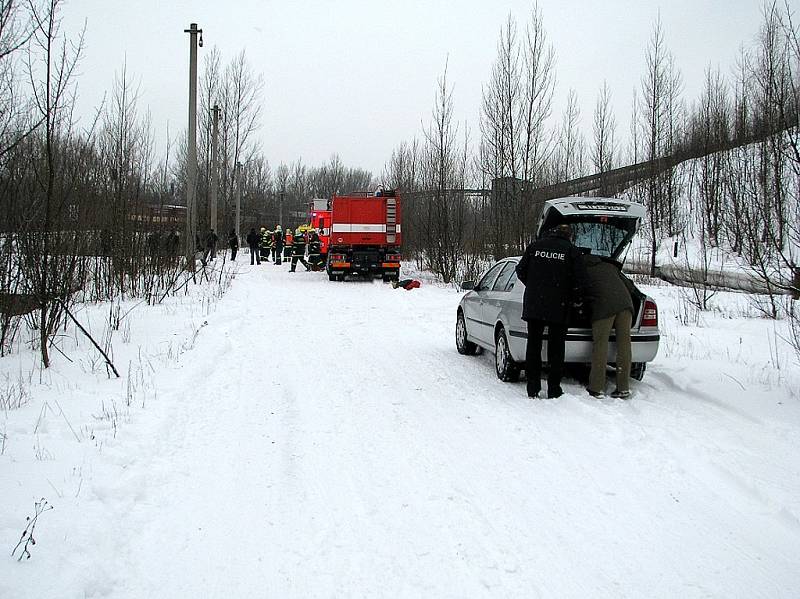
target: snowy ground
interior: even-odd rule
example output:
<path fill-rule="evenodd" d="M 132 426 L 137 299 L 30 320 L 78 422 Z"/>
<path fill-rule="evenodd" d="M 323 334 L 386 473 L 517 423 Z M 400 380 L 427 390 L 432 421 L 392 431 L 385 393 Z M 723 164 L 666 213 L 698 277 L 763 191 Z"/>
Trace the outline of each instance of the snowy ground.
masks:
<path fill-rule="evenodd" d="M 679 288 L 647 287 L 661 306 L 662 351 L 630 401 L 589 399 L 579 381 L 568 380 L 559 400 L 528 400 L 523 385 L 498 382 L 490 356 L 466 357 L 455 353 L 453 331 L 459 293 L 426 281 L 410 293 L 376 282 L 329 283 L 323 273 L 289 273 L 287 267 L 241 265 L 233 286 L 221 300 L 200 289 L 157 307 L 136 307 L 115 337 L 115 360 L 124 372 L 122 380 L 109 380 L 80 337 L 52 369 L 28 378 L 33 358 L 25 352 L 0 361 L 6 389 L 21 384 L 31 397 L 25 406 L 0 413 L 0 550 L 0 597 L 741 597 L 798 597 L 800 587 L 800 367 L 781 338 L 785 329 L 753 316 L 745 295 L 721 294 L 714 299 L 717 311 L 699 314 L 688 307 Z M 56 508 L 40 516 L 31 559 L 18 563 L 10 554 L 37 499 L 44 497 Z M 101 331 L 108 307 L 88 308 L 80 317 Z"/>

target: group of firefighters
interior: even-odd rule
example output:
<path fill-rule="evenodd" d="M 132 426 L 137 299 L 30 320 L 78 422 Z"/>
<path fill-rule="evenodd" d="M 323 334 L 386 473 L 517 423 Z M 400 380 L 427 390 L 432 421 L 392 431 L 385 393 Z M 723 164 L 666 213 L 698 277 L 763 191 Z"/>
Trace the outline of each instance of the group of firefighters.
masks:
<path fill-rule="evenodd" d="M 260 234 L 252 227 L 246 239 L 251 252 L 251 264 L 271 261 L 277 265 L 282 264 L 282 260 L 291 260 L 290 272 L 295 272 L 298 261 L 308 270 L 320 270 L 324 267 L 320 237 L 318 232 L 312 228 L 299 228 L 293 233 L 291 229 L 282 230 L 281 225 L 277 225 L 273 232 L 261 226 Z M 306 245 L 308 249 L 308 260 L 306 260 Z"/>

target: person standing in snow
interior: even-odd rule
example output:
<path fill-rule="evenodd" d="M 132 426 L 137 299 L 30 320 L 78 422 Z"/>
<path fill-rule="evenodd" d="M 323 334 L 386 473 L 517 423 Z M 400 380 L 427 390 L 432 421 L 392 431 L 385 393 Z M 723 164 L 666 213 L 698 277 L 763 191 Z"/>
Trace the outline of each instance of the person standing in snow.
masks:
<path fill-rule="evenodd" d="M 211 260 L 216 259 L 216 245 L 219 238 L 212 227 L 207 234 L 205 240 L 205 252 L 203 257 L 203 261 L 204 265 L 210 253 Z"/>
<path fill-rule="evenodd" d="M 631 330 L 633 314 L 633 305 L 632 298 L 633 284 L 621 273 L 621 264 L 597 256 L 587 255 L 584 260 L 586 266 L 587 282 L 586 296 L 591 312 L 593 347 L 588 393 L 594 397 L 601 398 L 605 396 L 606 370 L 609 340 L 611 329 L 615 331 L 617 355 L 616 360 L 616 389 L 610 396 L 617 398 L 628 398 L 630 394 L 629 383 L 631 364 Z"/>
<path fill-rule="evenodd" d="M 251 261 L 251 265 L 256 264 L 260 265 L 259 246 L 260 237 L 253 226 L 250 230 L 246 238 L 247 243 L 249 248 Z"/>
<path fill-rule="evenodd" d="M 231 261 L 235 261 L 236 256 L 238 252 L 239 246 L 238 238 L 236 235 L 235 229 L 231 229 L 228 236 L 228 242 L 231 252 Z"/>
<path fill-rule="evenodd" d="M 262 261 L 268 261 L 270 257 L 270 251 L 271 235 L 273 234 L 264 227 L 261 228 L 260 249 L 260 256 Z"/>
<path fill-rule="evenodd" d="M 308 234 L 308 261 L 312 269 L 316 271 L 320 269 L 321 263 L 321 244 L 319 236 L 315 229 L 311 229 Z"/>
<path fill-rule="evenodd" d="M 310 266 L 306 261 L 304 257 L 306 240 L 305 233 L 297 229 L 293 238 L 292 253 L 292 258 L 290 272 L 295 272 L 297 262 L 300 261 L 305 267 L 307 271 L 310 270 Z"/>
<path fill-rule="evenodd" d="M 286 262 L 290 261 L 292 255 L 292 251 L 293 237 L 292 230 L 287 228 L 284 238 L 284 252 L 283 257 Z"/>
<path fill-rule="evenodd" d="M 283 243 L 283 233 L 280 225 L 278 225 L 274 233 L 273 238 L 273 260 L 276 265 L 281 265 L 282 261 Z"/>
<path fill-rule="evenodd" d="M 571 243 L 572 231 L 569 225 L 563 224 L 547 232 L 545 236 L 530 244 L 516 268 L 517 277 L 525 285 L 522 319 L 527 322 L 528 333 L 526 355 L 527 394 L 530 398 L 538 397 L 541 390 L 541 357 L 544 328 L 548 331 L 547 357 L 549 365 L 547 398 L 556 398 L 562 395 L 561 382 L 563 371 L 566 335 L 569 315 L 573 304 L 579 299 L 585 280 L 585 269 L 581 252 Z"/>

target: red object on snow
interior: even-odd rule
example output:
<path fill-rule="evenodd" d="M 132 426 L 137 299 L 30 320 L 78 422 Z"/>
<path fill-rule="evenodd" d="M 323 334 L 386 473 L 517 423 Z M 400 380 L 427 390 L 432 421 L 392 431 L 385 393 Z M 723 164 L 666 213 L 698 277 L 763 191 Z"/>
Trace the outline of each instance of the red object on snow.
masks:
<path fill-rule="evenodd" d="M 396 288 L 401 287 L 407 291 L 412 289 L 419 288 L 421 285 L 420 281 L 411 279 L 405 279 L 398 281 L 394 282 L 393 285 Z"/>

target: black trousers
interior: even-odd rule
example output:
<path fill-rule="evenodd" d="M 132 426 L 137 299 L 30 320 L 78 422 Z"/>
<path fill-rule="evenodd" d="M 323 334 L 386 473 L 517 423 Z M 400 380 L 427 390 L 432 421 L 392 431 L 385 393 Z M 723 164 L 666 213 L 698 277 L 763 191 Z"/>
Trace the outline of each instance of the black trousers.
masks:
<path fill-rule="evenodd" d="M 256 246 L 250 246 L 250 252 L 251 266 L 255 263 L 260 264 L 259 248 Z"/>
<path fill-rule="evenodd" d="M 237 253 L 238 253 L 238 246 L 230 246 L 231 248 L 231 261 L 235 261 Z"/>
<path fill-rule="evenodd" d="M 562 323 L 555 323 L 539 320 L 530 320 L 527 322 L 528 332 L 526 355 L 527 391 L 529 396 L 537 394 L 541 389 L 541 374 L 542 362 L 541 357 L 544 327 L 548 328 L 548 343 L 547 360 L 549 365 L 547 397 L 554 397 L 560 395 L 562 391 L 560 386 L 563 372 L 567 326 Z"/>
<path fill-rule="evenodd" d="M 293 255 L 292 258 L 290 272 L 295 272 L 297 263 L 299 261 L 305 266 L 306 270 L 310 270 L 310 266 L 302 255 Z"/>

